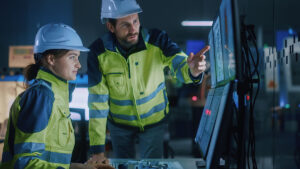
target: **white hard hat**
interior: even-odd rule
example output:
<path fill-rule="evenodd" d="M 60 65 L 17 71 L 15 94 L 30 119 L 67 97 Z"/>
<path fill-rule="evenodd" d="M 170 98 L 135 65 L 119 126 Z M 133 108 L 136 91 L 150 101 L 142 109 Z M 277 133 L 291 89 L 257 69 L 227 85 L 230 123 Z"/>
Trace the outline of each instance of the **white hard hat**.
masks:
<path fill-rule="evenodd" d="M 74 29 L 67 25 L 60 23 L 52 23 L 43 26 L 39 29 L 37 33 L 35 38 L 34 53 L 42 53 L 47 50 L 52 49 L 63 49 L 74 50 L 85 51 L 89 51 L 89 49 L 83 46 L 82 42 L 79 36 Z"/>
<path fill-rule="evenodd" d="M 135 13 L 139 13 L 143 11 L 142 10 L 135 0 L 102 0 L 101 17 L 102 24 L 103 23 L 105 23 L 105 19 L 111 18 L 116 19 L 124 17 Z"/>

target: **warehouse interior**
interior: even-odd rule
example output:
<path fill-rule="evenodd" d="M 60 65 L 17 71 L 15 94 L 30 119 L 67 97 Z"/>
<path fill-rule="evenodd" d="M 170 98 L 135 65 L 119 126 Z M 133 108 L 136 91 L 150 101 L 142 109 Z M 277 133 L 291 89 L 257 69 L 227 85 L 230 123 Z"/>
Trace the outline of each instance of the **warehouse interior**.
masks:
<path fill-rule="evenodd" d="M 254 66 L 249 69 L 258 69 L 257 74 L 252 76 L 252 81 L 245 82 L 251 87 L 252 96 L 244 92 L 246 111 L 241 125 L 237 124 L 237 128 L 245 138 L 235 150 L 237 154 L 241 148 L 245 152 L 238 155 L 244 156 L 245 162 L 238 157 L 231 168 L 256 168 L 269 169 L 300 168 L 300 75 L 300 70 L 298 58 L 300 51 L 300 24 L 298 20 L 300 7 L 300 1 L 296 0 L 281 1 L 277 0 L 237 0 L 236 10 L 238 14 L 240 30 L 232 34 L 242 36 L 243 24 L 247 25 L 255 34 L 255 44 L 249 43 L 249 49 L 255 56 Z M 16 97 L 25 90 L 24 85 L 23 68 L 34 61 L 32 52 L 35 34 L 41 26 L 53 22 L 60 22 L 69 25 L 75 29 L 82 39 L 83 45 L 88 46 L 95 40 L 105 34 L 108 30 L 100 20 L 101 0 L 82 1 L 78 0 L 46 0 L 40 1 L 32 0 L 18 1 L 4 1 L 0 7 L 0 18 L 3 24 L 0 28 L 0 52 L 1 56 L 0 65 L 0 149 L 2 149 L 7 127 L 7 122 L 10 108 Z M 205 106 L 208 99 L 209 91 L 212 87 L 212 78 L 210 52 L 206 54 L 208 67 L 201 85 L 184 84 L 173 78 L 167 69 L 165 75 L 170 111 L 170 117 L 168 121 L 168 129 L 164 136 L 164 159 L 170 159 L 184 162 L 183 168 L 196 169 L 197 163 L 203 159 L 203 154 L 195 140 L 202 116 L 207 113 Z M 206 45 L 209 45 L 209 36 L 212 26 L 182 26 L 183 21 L 215 21 L 220 14 L 220 6 L 223 0 L 188 0 L 184 1 L 176 0 L 137 0 L 143 11 L 139 14 L 141 26 L 147 28 L 156 28 L 166 31 L 170 38 L 186 53 L 197 52 Z M 84 163 L 90 157 L 88 131 L 89 112 L 88 107 L 88 96 L 87 53 L 82 52 L 79 58 L 82 66 L 78 73 L 76 81 L 71 82 L 77 84 L 70 105 L 71 116 L 76 138 L 75 148 L 72 157 L 72 161 Z M 109 159 L 114 159 L 113 150 L 107 136 L 106 155 Z M 236 76 L 231 81 L 235 82 L 244 78 Z M 18 48 L 21 59 L 13 57 L 13 53 L 18 56 Z M 249 110 L 249 104 L 253 104 L 253 111 Z M 224 147 L 222 141 L 216 143 Z M 253 97 L 258 90 L 257 97 Z M 221 130 L 225 126 L 222 122 Z M 236 64 L 245 64 L 237 61 Z M 228 130 L 223 130 L 228 134 Z M 141 155 L 137 154 L 137 159 Z"/>

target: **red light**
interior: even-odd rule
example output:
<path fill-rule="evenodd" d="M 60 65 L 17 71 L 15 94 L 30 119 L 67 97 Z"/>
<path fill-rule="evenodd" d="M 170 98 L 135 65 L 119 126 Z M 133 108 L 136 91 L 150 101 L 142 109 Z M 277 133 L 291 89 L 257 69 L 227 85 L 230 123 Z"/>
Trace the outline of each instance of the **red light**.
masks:
<path fill-rule="evenodd" d="M 198 100 L 197 96 L 192 96 L 192 101 L 197 101 Z"/>
<path fill-rule="evenodd" d="M 246 97 L 247 101 L 249 101 L 250 100 L 250 96 L 248 94 Z"/>
<path fill-rule="evenodd" d="M 210 116 L 211 114 L 211 110 L 208 110 L 208 108 L 205 112 L 206 115 Z"/>

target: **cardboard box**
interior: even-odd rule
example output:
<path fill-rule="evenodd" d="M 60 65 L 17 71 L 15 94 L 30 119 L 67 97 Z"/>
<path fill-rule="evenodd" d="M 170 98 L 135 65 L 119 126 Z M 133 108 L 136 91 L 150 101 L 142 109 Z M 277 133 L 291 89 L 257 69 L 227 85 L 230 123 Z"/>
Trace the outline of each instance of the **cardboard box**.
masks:
<path fill-rule="evenodd" d="M 0 82 L 0 94 L 1 92 L 0 99 L 0 123 L 3 123 L 4 120 L 8 119 L 9 115 L 9 111 L 12 104 L 18 95 L 25 90 L 23 82 L 18 82 L 9 81 L 5 82 Z"/>
<path fill-rule="evenodd" d="M 33 50 L 33 46 L 10 46 L 9 49 L 9 67 L 12 68 L 23 68 L 30 64 L 35 63 L 34 58 Z"/>

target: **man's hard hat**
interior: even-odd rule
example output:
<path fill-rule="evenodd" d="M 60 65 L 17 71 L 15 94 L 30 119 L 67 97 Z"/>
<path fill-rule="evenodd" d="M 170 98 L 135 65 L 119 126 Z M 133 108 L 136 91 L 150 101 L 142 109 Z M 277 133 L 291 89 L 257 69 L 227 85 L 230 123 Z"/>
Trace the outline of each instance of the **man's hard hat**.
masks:
<path fill-rule="evenodd" d="M 129 15 L 142 12 L 142 10 L 135 0 L 102 0 L 101 17 L 102 24 L 103 23 L 105 23 L 105 19 L 111 18 L 116 19 L 128 16 Z"/>
<path fill-rule="evenodd" d="M 85 51 L 89 51 L 89 49 L 83 46 L 82 42 L 79 36 L 74 29 L 67 25 L 60 23 L 53 23 L 42 26 L 37 33 L 35 38 L 34 53 L 42 53 L 50 49 L 61 49 L 74 50 Z"/>

